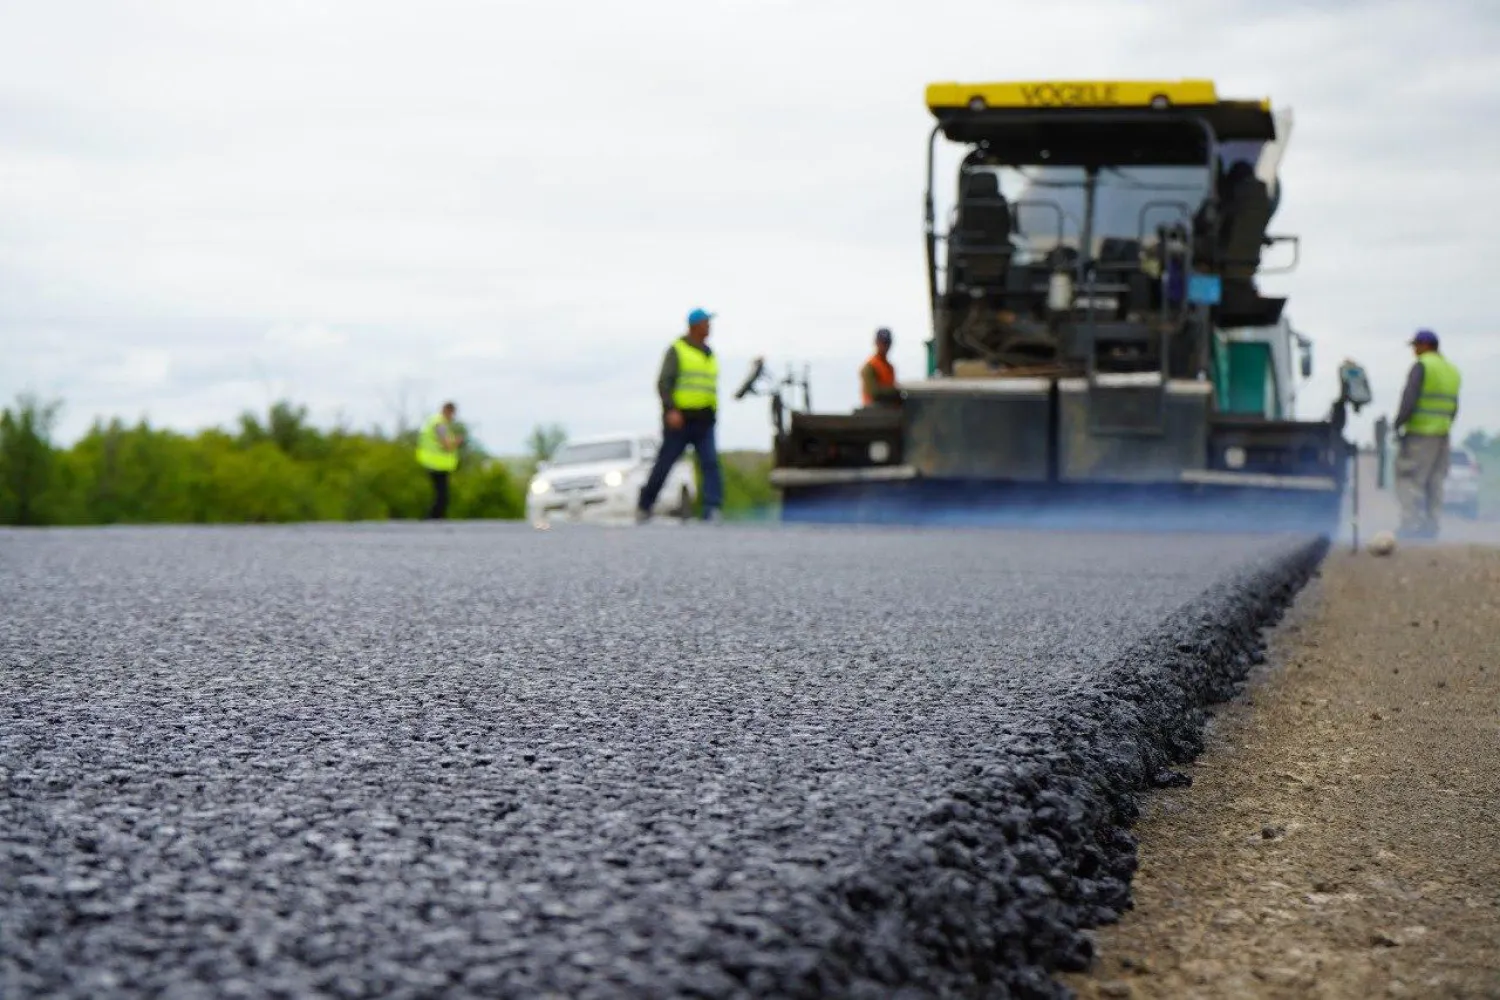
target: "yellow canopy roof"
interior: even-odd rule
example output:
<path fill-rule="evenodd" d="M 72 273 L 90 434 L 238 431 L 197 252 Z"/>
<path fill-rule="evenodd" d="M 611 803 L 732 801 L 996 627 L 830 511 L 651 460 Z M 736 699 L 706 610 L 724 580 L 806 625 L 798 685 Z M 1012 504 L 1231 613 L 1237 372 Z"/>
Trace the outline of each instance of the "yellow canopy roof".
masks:
<path fill-rule="evenodd" d="M 927 89 L 927 103 L 930 109 L 949 108 L 966 108 L 971 110 L 1017 108 L 1111 108 L 1200 107 L 1217 105 L 1219 101 L 1215 84 L 1209 80 L 1150 81 L 1127 80 L 1057 81 L 970 83 L 948 82 L 931 84 Z"/>

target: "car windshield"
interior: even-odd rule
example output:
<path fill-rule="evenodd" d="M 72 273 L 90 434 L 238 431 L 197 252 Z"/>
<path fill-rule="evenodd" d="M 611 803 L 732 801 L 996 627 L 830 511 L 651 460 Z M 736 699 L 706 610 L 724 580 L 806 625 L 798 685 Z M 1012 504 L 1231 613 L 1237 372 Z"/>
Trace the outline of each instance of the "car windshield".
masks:
<path fill-rule="evenodd" d="M 555 466 L 573 465 L 616 460 L 629 460 L 632 456 L 632 449 L 630 439 L 570 444 L 558 450 L 550 463 Z"/>

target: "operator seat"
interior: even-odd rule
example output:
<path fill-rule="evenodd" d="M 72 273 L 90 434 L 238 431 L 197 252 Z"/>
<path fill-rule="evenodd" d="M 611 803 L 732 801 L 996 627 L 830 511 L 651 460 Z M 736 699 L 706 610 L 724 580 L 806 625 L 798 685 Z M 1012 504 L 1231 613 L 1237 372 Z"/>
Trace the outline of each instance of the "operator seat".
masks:
<path fill-rule="evenodd" d="M 1222 273 L 1227 278 L 1252 278 L 1259 267 L 1263 248 L 1262 242 L 1274 208 L 1267 186 L 1255 176 L 1253 167 L 1245 163 L 1236 163 L 1224 179 L 1225 207 L 1219 233 L 1218 250 L 1222 265 Z"/>
<path fill-rule="evenodd" d="M 957 217 L 951 239 L 951 247 L 959 284 L 971 287 L 1002 287 L 1013 250 L 1010 239 L 1014 224 L 1010 206 L 1000 191 L 997 174 L 985 171 L 967 173 L 962 177 Z"/>
<path fill-rule="evenodd" d="M 1101 239 L 1098 261 L 1104 270 L 1116 272 L 1138 269 L 1141 257 L 1142 245 L 1138 239 L 1113 236 L 1107 236 Z"/>

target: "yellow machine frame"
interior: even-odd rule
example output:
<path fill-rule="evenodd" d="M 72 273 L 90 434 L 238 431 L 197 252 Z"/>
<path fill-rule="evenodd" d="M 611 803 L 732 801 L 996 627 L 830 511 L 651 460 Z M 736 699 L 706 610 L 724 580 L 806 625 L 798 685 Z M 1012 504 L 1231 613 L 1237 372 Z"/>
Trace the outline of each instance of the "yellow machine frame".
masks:
<path fill-rule="evenodd" d="M 1105 80 L 1083 81 L 1039 81 L 975 83 L 945 82 L 929 84 L 926 93 L 927 106 L 932 110 L 951 109 L 1099 108 L 1211 107 L 1221 103 L 1214 82 L 1209 80 L 1150 81 L 1130 80 Z M 1264 110 L 1270 110 L 1270 99 L 1262 99 L 1258 104 Z"/>

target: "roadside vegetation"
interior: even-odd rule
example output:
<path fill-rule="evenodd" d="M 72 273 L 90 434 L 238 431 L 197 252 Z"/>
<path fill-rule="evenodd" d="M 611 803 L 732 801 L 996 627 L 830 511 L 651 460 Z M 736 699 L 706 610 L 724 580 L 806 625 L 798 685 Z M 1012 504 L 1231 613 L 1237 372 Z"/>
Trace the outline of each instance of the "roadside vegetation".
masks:
<path fill-rule="evenodd" d="M 0 412 L 0 525 L 89 525 L 165 523 L 271 523 L 421 518 L 430 503 L 430 483 L 414 460 L 416 428 L 391 431 L 316 427 L 309 421 L 306 407 L 280 401 L 264 414 L 243 414 L 231 428 L 207 428 L 190 435 L 154 427 L 144 421 L 98 420 L 78 442 L 63 448 L 53 438 L 60 403 L 24 396 Z M 546 458 L 566 435 L 561 427 L 535 428 L 529 443 L 533 453 L 516 459 L 491 455 L 467 434 L 459 471 L 453 477 L 449 516 L 456 519 L 521 519 L 525 487 L 537 461 Z M 747 516 L 775 502 L 768 478 L 770 458 L 752 453 L 725 453 L 726 514 Z"/>
<path fill-rule="evenodd" d="M 0 525 L 89 525 L 163 523 L 254 523 L 419 519 L 430 504 L 430 484 L 414 460 L 416 428 L 355 430 L 345 427 L 320 428 L 310 423 L 306 407 L 280 401 L 263 414 L 244 413 L 230 428 L 206 428 L 190 435 L 122 419 L 99 420 L 71 447 L 55 444 L 54 430 L 61 403 L 23 396 L 0 411 Z M 460 469 L 453 478 L 450 516 L 457 519 L 520 519 L 524 513 L 524 491 L 537 463 L 550 457 L 567 437 L 566 428 L 551 423 L 531 429 L 524 456 L 493 456 L 467 434 Z M 726 514 L 738 520 L 775 516 L 777 495 L 769 480 L 771 457 L 760 451 L 723 451 Z M 1462 440 L 1482 465 L 1481 517 L 1500 516 L 1500 435 L 1475 430 Z"/>

